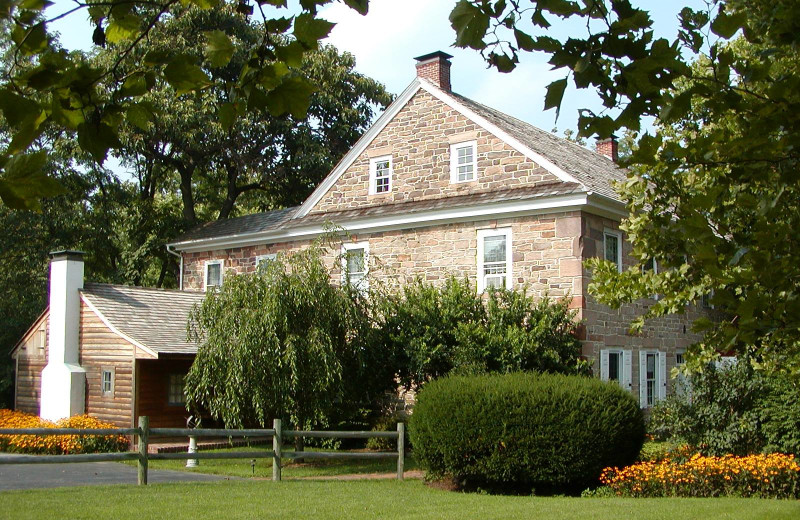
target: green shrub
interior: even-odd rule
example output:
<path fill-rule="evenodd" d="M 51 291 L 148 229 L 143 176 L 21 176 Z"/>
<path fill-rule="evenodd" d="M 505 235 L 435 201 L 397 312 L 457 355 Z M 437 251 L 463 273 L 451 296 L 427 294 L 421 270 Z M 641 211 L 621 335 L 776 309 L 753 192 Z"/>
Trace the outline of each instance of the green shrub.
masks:
<path fill-rule="evenodd" d="M 694 446 L 703 454 L 720 456 L 732 454 L 741 456 L 761 452 L 780 452 L 800 455 L 800 391 L 797 382 L 781 375 L 771 375 L 755 370 L 746 360 L 719 367 L 710 364 L 703 372 L 690 374 L 687 379 L 687 391 L 675 393 L 653 408 L 648 426 L 650 431 L 656 438 Z"/>
<path fill-rule="evenodd" d="M 402 292 L 388 298 L 384 312 L 383 338 L 388 344 L 387 350 L 399 353 L 400 381 L 410 388 L 418 388 L 430 380 L 452 373 L 464 375 L 491 372 L 540 371 L 575 374 L 588 372 L 588 364 L 579 360 L 580 343 L 574 332 L 579 323 L 567 300 L 555 301 L 545 298 L 538 301 L 523 291 L 498 291 L 489 293 L 486 303 L 470 281 L 451 277 L 441 286 L 434 286 L 419 279 L 403 288 Z"/>
<path fill-rule="evenodd" d="M 635 462 L 644 441 L 645 426 L 642 412 L 632 395 L 616 385 L 591 378 L 551 374 L 515 373 L 502 375 L 453 376 L 430 382 L 420 392 L 410 423 L 410 433 L 416 459 L 432 478 L 450 477 L 466 488 L 481 488 L 500 491 L 577 492 L 597 483 L 602 470 L 608 466 L 621 466 Z"/>

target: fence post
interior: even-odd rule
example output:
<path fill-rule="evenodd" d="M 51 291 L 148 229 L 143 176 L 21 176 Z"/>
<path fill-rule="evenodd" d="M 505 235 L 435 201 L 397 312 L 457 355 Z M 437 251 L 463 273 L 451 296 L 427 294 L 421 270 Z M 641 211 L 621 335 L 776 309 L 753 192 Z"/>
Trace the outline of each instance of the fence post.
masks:
<path fill-rule="evenodd" d="M 281 463 L 282 441 L 282 434 L 281 419 L 273 419 L 273 428 L 275 431 L 273 438 L 273 449 L 274 453 L 273 460 L 273 464 L 272 481 L 281 481 Z"/>
<path fill-rule="evenodd" d="M 397 425 L 398 438 L 397 443 L 397 454 L 398 458 L 397 463 L 397 480 L 403 480 L 404 476 L 404 467 L 405 445 L 405 424 L 402 422 L 398 422 Z"/>
<path fill-rule="evenodd" d="M 141 431 L 138 440 L 138 452 L 139 456 L 138 463 L 138 485 L 147 485 L 148 477 L 148 449 L 149 427 L 149 416 L 140 416 L 138 420 L 138 427 Z"/>

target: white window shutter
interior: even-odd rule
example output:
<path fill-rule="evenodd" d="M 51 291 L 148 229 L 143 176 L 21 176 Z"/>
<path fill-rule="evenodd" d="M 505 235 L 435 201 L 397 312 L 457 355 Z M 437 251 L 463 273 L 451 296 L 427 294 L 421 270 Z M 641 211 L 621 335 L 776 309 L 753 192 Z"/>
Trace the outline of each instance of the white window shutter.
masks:
<path fill-rule="evenodd" d="M 659 399 L 666 399 L 667 387 L 666 352 L 658 352 L 659 367 L 659 371 L 658 375 L 659 379 Z"/>
<path fill-rule="evenodd" d="M 622 387 L 631 392 L 632 388 L 632 352 L 629 350 L 623 350 L 623 359 L 622 382 Z"/>
<path fill-rule="evenodd" d="M 601 380 L 605 381 L 609 381 L 609 351 L 606 349 L 601 350 L 600 363 L 600 376 Z"/>
<path fill-rule="evenodd" d="M 641 408 L 647 408 L 647 369 L 646 365 L 647 361 L 647 355 L 645 351 L 639 351 L 639 361 L 640 359 L 639 375 L 640 383 L 639 381 L 640 404 Z"/>

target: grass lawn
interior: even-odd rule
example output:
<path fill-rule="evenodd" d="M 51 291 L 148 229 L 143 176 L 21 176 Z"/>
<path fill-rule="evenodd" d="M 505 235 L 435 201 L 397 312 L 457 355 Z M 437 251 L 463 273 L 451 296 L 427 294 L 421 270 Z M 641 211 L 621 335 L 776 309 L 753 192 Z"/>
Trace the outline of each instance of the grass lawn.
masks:
<path fill-rule="evenodd" d="M 295 464 L 285 458 L 282 470 L 282 478 L 294 478 L 320 476 L 333 476 L 347 474 L 386 473 L 396 473 L 396 460 L 337 460 L 325 459 L 309 460 L 302 464 Z M 149 469 L 166 469 L 244 477 L 272 478 L 272 459 L 256 459 L 255 469 L 251 466 L 250 459 L 204 459 L 199 461 L 199 466 L 195 468 L 185 468 L 185 461 L 171 460 L 149 460 Z M 255 446 L 208 451 L 268 451 L 266 446 Z M 412 457 L 406 456 L 404 469 L 408 471 L 418 469 Z M 308 451 L 331 451 L 317 448 L 308 448 Z M 135 461 L 130 461 L 126 464 L 136 465 Z"/>
<path fill-rule="evenodd" d="M 7 519 L 27 518 L 116 519 L 167 518 L 171 520 L 235 519 L 366 519 L 385 518 L 424 519 L 528 519 L 532 518 L 597 520 L 652 519 L 765 519 L 776 520 L 800 518 L 800 502 L 750 499 L 604 499 L 545 497 L 512 497 L 457 493 L 431 489 L 418 480 L 394 481 L 289 481 L 278 483 L 251 480 L 138 486 L 100 486 L 4 492 L 0 494 L 0 517 Z"/>

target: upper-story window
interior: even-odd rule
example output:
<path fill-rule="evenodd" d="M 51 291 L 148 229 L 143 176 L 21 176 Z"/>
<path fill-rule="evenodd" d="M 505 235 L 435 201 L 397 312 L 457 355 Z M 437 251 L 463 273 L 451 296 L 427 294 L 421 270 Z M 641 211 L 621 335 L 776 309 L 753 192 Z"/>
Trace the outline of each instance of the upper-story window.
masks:
<path fill-rule="evenodd" d="M 477 162 L 477 141 L 466 142 L 453 144 L 450 147 L 451 183 L 467 182 L 476 180 Z"/>
<path fill-rule="evenodd" d="M 478 231 L 478 291 L 483 292 L 489 289 L 510 289 L 512 285 L 512 266 L 511 229 L 491 229 Z"/>
<path fill-rule="evenodd" d="M 619 272 L 622 272 L 622 242 L 621 233 L 617 231 L 605 230 L 604 233 L 604 256 L 605 260 L 612 262 L 616 265 Z"/>
<path fill-rule="evenodd" d="M 383 156 L 374 158 L 370 160 L 370 180 L 369 193 L 373 195 L 376 194 L 388 193 L 391 191 L 392 177 L 392 161 L 391 156 Z"/>
<path fill-rule="evenodd" d="M 276 259 L 276 254 L 269 254 L 258 256 L 256 257 L 255 262 L 256 271 L 262 270 L 266 268 L 268 264 Z"/>
<path fill-rule="evenodd" d="M 218 288 L 222 285 L 223 277 L 223 261 L 221 260 L 212 261 L 206 262 L 205 266 L 204 287 L 206 291 L 210 288 Z"/>
<path fill-rule="evenodd" d="M 368 266 L 369 246 L 368 242 L 350 244 L 343 244 L 342 249 L 342 282 L 351 285 L 360 290 L 364 290 L 368 289 L 368 281 L 366 277 L 368 273 Z"/>

